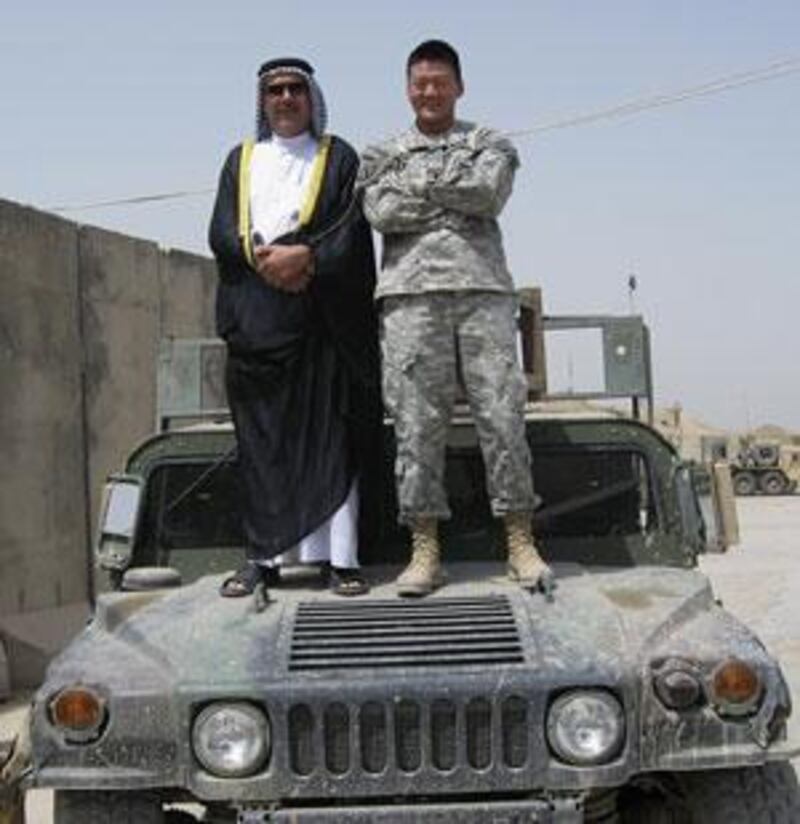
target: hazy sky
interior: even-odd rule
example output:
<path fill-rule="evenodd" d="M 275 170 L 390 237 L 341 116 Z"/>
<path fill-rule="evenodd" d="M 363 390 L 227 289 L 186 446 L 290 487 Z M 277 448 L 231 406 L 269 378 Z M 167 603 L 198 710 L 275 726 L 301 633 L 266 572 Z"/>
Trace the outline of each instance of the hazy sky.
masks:
<path fill-rule="evenodd" d="M 403 65 L 409 49 L 428 36 L 449 39 L 461 52 L 466 86 L 459 114 L 503 130 L 522 130 L 652 95 L 668 93 L 800 55 L 800 3 L 795 0 L 548 0 L 473 2 L 230 2 L 9 2 L 4 3 L 0 39 L 0 197 L 43 208 L 148 194 L 213 187 L 226 150 L 253 128 L 256 66 L 273 55 L 302 54 L 313 62 L 330 107 L 332 129 L 361 149 L 366 142 L 405 128 L 411 118 L 404 97 Z M 687 411 L 724 427 L 772 422 L 800 430 L 800 370 L 797 363 L 800 299 L 800 71 L 775 80 L 621 118 L 516 139 L 523 163 L 503 222 L 511 268 L 519 285 L 540 284 L 549 314 L 627 312 L 629 273 L 638 277 L 636 304 L 652 328 L 657 402 L 681 401 Z M 66 217 L 159 241 L 162 245 L 203 252 L 211 194 L 159 203 L 71 212 Z"/>

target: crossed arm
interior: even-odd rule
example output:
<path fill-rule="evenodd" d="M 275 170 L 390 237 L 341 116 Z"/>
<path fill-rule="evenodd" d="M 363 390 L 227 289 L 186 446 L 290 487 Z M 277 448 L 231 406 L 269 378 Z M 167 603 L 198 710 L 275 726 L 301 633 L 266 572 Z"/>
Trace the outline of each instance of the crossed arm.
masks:
<path fill-rule="evenodd" d="M 517 161 L 516 154 L 510 144 L 494 146 L 475 147 L 460 145 L 445 148 L 437 155 L 435 150 L 428 150 L 423 157 L 410 152 L 392 156 L 376 151 L 365 153 L 358 185 L 363 192 L 363 204 L 365 215 L 374 228 L 383 234 L 400 233 L 420 233 L 439 227 L 455 214 L 469 217 L 494 218 L 501 212 L 511 192 Z"/>

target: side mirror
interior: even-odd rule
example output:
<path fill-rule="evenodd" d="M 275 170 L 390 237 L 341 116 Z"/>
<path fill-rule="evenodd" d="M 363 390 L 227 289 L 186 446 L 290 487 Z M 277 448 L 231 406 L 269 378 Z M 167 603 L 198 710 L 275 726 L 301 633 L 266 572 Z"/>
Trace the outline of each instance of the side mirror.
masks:
<path fill-rule="evenodd" d="M 104 487 L 99 526 L 96 541 L 95 552 L 98 563 L 101 568 L 111 571 L 123 571 L 129 566 L 135 542 L 141 506 L 142 490 L 142 479 L 136 476 L 124 475 L 112 475 Z"/>
<path fill-rule="evenodd" d="M 726 461 L 719 461 L 712 464 L 709 471 L 710 480 L 713 527 L 710 531 L 707 550 L 711 552 L 725 552 L 729 547 L 740 544 L 740 535 L 738 517 L 730 467 Z"/>

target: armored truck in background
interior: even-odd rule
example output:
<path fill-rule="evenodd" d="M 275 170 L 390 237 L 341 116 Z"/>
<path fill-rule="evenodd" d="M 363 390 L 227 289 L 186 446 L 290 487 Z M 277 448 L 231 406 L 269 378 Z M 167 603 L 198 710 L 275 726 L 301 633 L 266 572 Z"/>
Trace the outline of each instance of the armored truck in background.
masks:
<path fill-rule="evenodd" d="M 703 463 L 709 465 L 720 460 L 729 461 L 735 494 L 745 496 L 760 494 L 769 495 L 794 494 L 800 481 L 800 447 L 775 441 L 758 441 L 746 437 L 741 439 L 738 449 L 734 448 L 735 456 L 729 459 L 730 444 L 728 439 L 717 436 L 705 436 L 702 441 Z"/>
<path fill-rule="evenodd" d="M 750 495 L 758 493 L 769 495 L 780 495 L 794 493 L 800 479 L 800 448 L 776 443 L 753 443 L 743 447 L 731 465 L 734 487 L 736 495 Z"/>

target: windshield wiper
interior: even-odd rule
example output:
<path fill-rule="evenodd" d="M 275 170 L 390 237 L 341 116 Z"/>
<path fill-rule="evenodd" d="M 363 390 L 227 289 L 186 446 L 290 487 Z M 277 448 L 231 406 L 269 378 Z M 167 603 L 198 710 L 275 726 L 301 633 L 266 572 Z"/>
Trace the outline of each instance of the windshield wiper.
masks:
<path fill-rule="evenodd" d="M 534 513 L 533 518 L 533 525 L 541 525 L 556 517 L 573 512 L 603 501 L 629 491 L 638 487 L 640 482 L 637 478 L 614 483 L 595 491 L 576 496 L 550 506 L 546 506 Z"/>
<path fill-rule="evenodd" d="M 190 483 L 174 498 L 165 506 L 163 514 L 165 516 L 171 514 L 178 506 L 221 468 L 225 464 L 232 461 L 237 451 L 237 445 L 235 444 L 229 450 L 220 457 Z"/>

